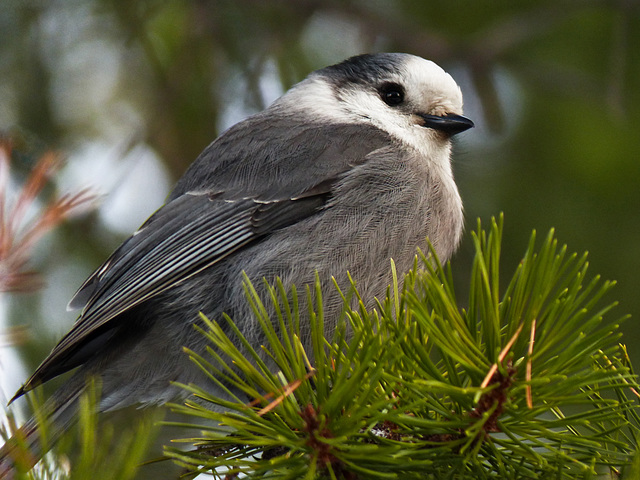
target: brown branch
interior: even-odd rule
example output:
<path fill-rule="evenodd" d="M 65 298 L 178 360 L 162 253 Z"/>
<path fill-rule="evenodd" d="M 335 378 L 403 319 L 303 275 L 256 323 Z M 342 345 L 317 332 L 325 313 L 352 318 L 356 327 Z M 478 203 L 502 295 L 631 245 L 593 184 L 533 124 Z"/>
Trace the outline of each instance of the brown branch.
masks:
<path fill-rule="evenodd" d="M 34 246 L 44 235 L 82 207 L 87 206 L 96 199 L 95 195 L 85 189 L 75 195 L 63 195 L 48 201 L 31 222 L 26 222 L 25 218 L 28 211 L 34 207 L 36 200 L 61 164 L 59 156 L 51 152 L 44 153 L 27 179 L 14 202 L 9 202 L 10 164 L 13 143 L 6 139 L 0 139 L 0 291 L 32 291 L 38 288 L 40 284 L 38 274 L 26 269 Z"/>

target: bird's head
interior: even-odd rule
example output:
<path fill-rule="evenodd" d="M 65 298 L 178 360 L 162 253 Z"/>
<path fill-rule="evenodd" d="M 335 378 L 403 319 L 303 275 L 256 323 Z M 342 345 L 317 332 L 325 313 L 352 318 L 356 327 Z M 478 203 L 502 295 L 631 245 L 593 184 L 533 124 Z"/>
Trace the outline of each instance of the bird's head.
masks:
<path fill-rule="evenodd" d="M 381 53 L 360 55 L 317 71 L 290 92 L 293 101 L 308 113 L 330 121 L 371 124 L 387 132 L 395 138 L 428 154 L 434 146 L 448 144 L 451 136 L 473 127 L 473 122 L 462 115 L 462 93 L 453 78 L 435 63 L 413 55 L 396 53 Z"/>

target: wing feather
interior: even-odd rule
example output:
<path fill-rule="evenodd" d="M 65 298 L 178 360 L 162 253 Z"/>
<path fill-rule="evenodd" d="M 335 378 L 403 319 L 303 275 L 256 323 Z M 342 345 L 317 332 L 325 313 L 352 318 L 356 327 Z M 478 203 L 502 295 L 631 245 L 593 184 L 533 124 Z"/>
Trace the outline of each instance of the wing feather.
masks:
<path fill-rule="evenodd" d="M 246 198 L 231 200 L 208 194 L 186 194 L 171 202 L 154 214 L 139 231 L 122 245 L 76 294 L 84 303 L 83 311 L 72 329 L 58 344 L 14 398 L 29 390 L 34 386 L 83 363 L 92 352 L 85 346 L 96 339 L 96 335 L 110 336 L 113 320 L 124 312 L 197 274 L 239 249 L 278 229 L 299 221 L 317 212 L 325 203 L 330 191 L 330 184 L 326 182 L 322 187 L 299 199 L 276 200 L 267 202 Z"/>

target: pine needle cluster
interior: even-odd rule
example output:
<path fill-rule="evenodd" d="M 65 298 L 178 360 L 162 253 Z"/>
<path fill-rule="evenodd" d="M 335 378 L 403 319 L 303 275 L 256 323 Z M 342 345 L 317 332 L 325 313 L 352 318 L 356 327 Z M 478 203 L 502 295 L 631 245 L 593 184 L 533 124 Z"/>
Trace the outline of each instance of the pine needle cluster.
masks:
<path fill-rule="evenodd" d="M 501 282 L 500 256 L 502 219 L 493 220 L 487 233 L 479 226 L 473 237 L 476 251 L 466 299 L 457 299 L 450 267 L 441 265 L 432 251 L 418 257 L 415 268 L 400 283 L 396 275 L 385 299 L 368 309 L 355 288 L 344 294 L 344 319 L 331 338 L 325 336 L 323 305 L 318 282 L 304 293 L 310 310 L 303 316 L 297 290 L 286 291 L 281 283 L 268 287 L 269 298 L 264 300 L 247 280 L 244 288 L 267 341 L 258 352 L 227 317 L 220 323 L 204 319 L 210 346 L 205 357 L 188 352 L 223 396 L 212 396 L 208 385 L 187 385 L 191 400 L 172 407 L 195 421 L 178 424 L 196 433 L 166 449 L 167 456 L 186 468 L 184 478 L 207 472 L 218 478 L 339 479 L 633 479 L 640 478 L 638 395 L 639 387 L 617 327 L 624 318 L 610 320 L 614 305 L 603 299 L 614 283 L 587 276 L 587 257 L 568 253 L 550 233 L 537 245 L 535 232 L 524 256 L 507 282 Z M 79 413 L 79 427 L 58 444 L 55 455 L 30 472 L 20 472 L 17 478 L 133 478 L 145 471 L 138 468 L 152 436 L 148 421 L 128 433 L 115 434 L 113 427 L 96 425 L 94 388 L 88 388 Z M 302 342 L 300 324 L 310 322 L 311 343 Z M 65 464 L 63 452 L 71 452 L 73 443 L 79 446 L 71 464 Z"/>
<path fill-rule="evenodd" d="M 614 283 L 587 277 L 587 257 L 571 254 L 557 243 L 552 230 L 537 246 L 535 231 L 525 254 L 509 281 L 501 282 L 500 254 L 503 219 L 493 220 L 487 233 L 479 226 L 473 236 L 475 255 L 465 309 L 457 297 L 450 268 L 440 264 L 432 251 L 418 257 L 415 269 L 400 283 L 396 276 L 385 300 L 368 310 L 361 300 L 356 308 L 345 293 L 345 319 L 330 339 L 325 337 L 322 301 L 318 284 L 306 291 L 311 329 L 310 349 L 300 339 L 300 310 L 297 290 L 286 291 L 280 283 L 270 287 L 266 303 L 249 282 L 245 283 L 247 296 L 268 342 L 257 352 L 228 317 L 220 323 L 204 318 L 211 347 L 205 357 L 189 352 L 193 360 L 226 395 L 222 399 L 211 395 L 205 385 L 183 386 L 194 396 L 174 409 L 195 418 L 193 423 L 180 424 L 196 432 L 183 440 L 190 448 L 167 447 L 166 454 L 195 474 L 208 472 L 219 478 L 472 479 L 557 479 L 640 478 L 635 456 L 640 430 L 638 384 L 624 346 L 620 344 L 619 322 L 608 319 L 615 304 L 602 301 Z"/>

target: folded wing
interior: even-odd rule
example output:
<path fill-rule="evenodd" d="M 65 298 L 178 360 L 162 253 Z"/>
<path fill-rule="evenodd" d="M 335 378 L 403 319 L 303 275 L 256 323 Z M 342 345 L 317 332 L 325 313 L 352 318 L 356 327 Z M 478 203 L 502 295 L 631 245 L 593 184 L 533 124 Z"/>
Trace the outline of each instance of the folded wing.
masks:
<path fill-rule="evenodd" d="M 58 344 L 14 398 L 18 397 L 35 386 L 83 363 L 96 349 L 86 348 L 89 343 L 94 347 L 108 340 L 112 334 L 113 320 L 124 312 L 174 286 L 218 262 L 225 257 L 276 230 L 297 222 L 318 212 L 326 202 L 332 183 L 326 181 L 298 197 L 265 202 L 249 198 L 227 199 L 222 192 L 188 193 L 172 201 L 159 210 L 131 237 L 83 284 L 70 303 L 71 307 L 83 307 L 81 315 L 71 330 Z"/>

